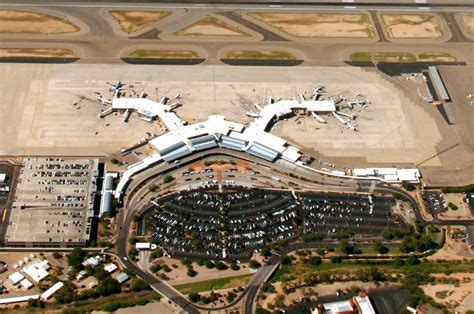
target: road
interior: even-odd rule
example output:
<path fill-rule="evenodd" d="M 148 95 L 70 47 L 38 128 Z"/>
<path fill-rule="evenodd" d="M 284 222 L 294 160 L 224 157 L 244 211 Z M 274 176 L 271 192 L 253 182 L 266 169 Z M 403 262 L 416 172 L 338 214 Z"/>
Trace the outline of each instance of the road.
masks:
<path fill-rule="evenodd" d="M 2 170 L 10 176 L 9 180 L 10 182 L 4 186 L 9 186 L 10 190 L 5 201 L 1 203 L 0 208 L 0 213 L 1 217 L 0 224 L 0 243 L 3 243 L 6 233 L 9 221 L 15 193 L 16 193 L 16 187 L 19 174 L 19 165 L 9 160 L 4 161 L 0 162 L 0 167 L 8 169 Z"/>
<path fill-rule="evenodd" d="M 127 246 L 130 227 L 135 215 L 141 215 L 150 208 L 149 202 L 154 195 L 150 195 L 148 187 L 156 177 L 185 166 L 191 162 L 205 158 L 209 156 L 223 155 L 246 160 L 258 167 L 263 172 L 265 168 L 268 176 L 286 176 L 292 172 L 291 180 L 302 185 L 309 185 L 314 189 L 315 185 L 312 181 L 316 182 L 324 180 L 325 184 L 316 185 L 322 190 L 333 190 L 341 192 L 366 192 L 373 188 L 374 193 L 391 193 L 395 192 L 403 194 L 413 203 L 414 208 L 418 209 L 415 199 L 409 194 L 397 188 L 378 183 L 373 186 L 371 182 L 360 181 L 329 177 L 294 166 L 290 167 L 277 163 L 268 162 L 244 153 L 240 153 L 220 148 L 216 148 L 206 151 L 197 153 L 182 159 L 176 164 L 161 164 L 146 170 L 135 177 L 126 190 L 123 201 L 125 210 L 121 211 L 118 218 L 119 233 L 117 241 L 118 255 L 127 267 L 138 276 L 146 281 L 157 291 L 174 302 L 186 311 L 192 313 L 198 309 L 212 311 L 231 307 L 245 297 L 245 306 L 247 313 L 252 313 L 253 303 L 260 286 L 275 270 L 278 266 L 278 257 L 272 257 L 268 266 L 260 269 L 249 284 L 238 298 L 228 306 L 210 309 L 192 304 L 182 295 L 172 287 L 137 266 L 128 260 L 127 253 Z M 179 184 L 188 184 L 185 180 Z M 162 195 L 168 191 L 160 191 Z M 178 186 L 171 186 L 173 190 Z"/>
<path fill-rule="evenodd" d="M 305 39 L 285 39 L 271 30 L 242 18 L 240 14 L 250 11 L 283 11 L 287 10 L 300 11 L 316 10 L 314 5 L 299 4 L 271 6 L 260 4 L 221 3 L 204 5 L 192 5 L 185 3 L 167 3 L 141 4 L 122 2 L 30 1 L 4 1 L 0 3 L 1 9 L 32 9 L 39 8 L 60 16 L 69 17 L 74 21 L 80 21 L 86 30 L 77 34 L 44 36 L 40 35 L 14 35 L 4 34 L 0 35 L 0 47 L 40 47 L 67 48 L 73 50 L 83 63 L 120 63 L 122 58 L 135 49 L 166 47 L 168 49 L 187 49 L 196 50 L 206 59 L 205 63 L 214 64 L 226 56 L 229 49 L 235 48 L 235 40 L 224 38 L 209 39 L 199 38 L 181 38 L 171 36 L 177 25 L 186 26 L 200 17 L 211 13 L 224 16 L 258 32 L 263 35 L 262 39 L 250 38 L 238 41 L 239 49 L 259 49 L 263 47 L 274 50 L 294 51 L 305 60 L 307 65 L 334 63 L 338 64 L 347 59 L 351 52 L 360 51 L 362 45 L 364 51 L 408 51 L 413 52 L 438 51 L 440 42 L 423 40 L 419 41 L 413 40 L 393 42 L 385 40 L 378 26 L 380 40 L 364 39 L 329 39 L 309 41 Z M 150 37 L 146 32 L 140 36 L 127 36 L 108 23 L 105 18 L 108 9 L 117 9 L 138 8 L 136 7 L 174 10 L 175 14 L 166 20 L 149 29 Z M 396 4 L 379 6 L 367 3 L 361 7 L 355 7 L 346 3 L 317 5 L 317 11 L 325 11 L 358 12 L 362 10 L 370 11 L 376 27 L 379 23 L 376 11 L 392 11 L 419 12 L 421 4 L 408 1 L 409 6 Z M 447 22 L 453 36 L 447 41 L 441 42 L 444 50 L 450 51 L 460 60 L 464 60 L 469 64 L 474 63 L 474 57 L 471 52 L 472 43 L 461 34 L 457 26 Z M 450 5 L 436 2 L 428 11 L 433 12 L 441 12 L 448 22 L 455 20 L 454 13 L 472 9 L 474 5 L 466 2 Z"/>

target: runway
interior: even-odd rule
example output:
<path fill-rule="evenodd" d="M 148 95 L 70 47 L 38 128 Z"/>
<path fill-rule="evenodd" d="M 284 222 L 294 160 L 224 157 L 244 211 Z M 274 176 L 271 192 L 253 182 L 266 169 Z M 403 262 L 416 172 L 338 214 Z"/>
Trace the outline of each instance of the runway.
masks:
<path fill-rule="evenodd" d="M 454 14 L 469 9 L 472 5 L 459 2 L 456 6 L 441 5 L 429 8 L 429 12 L 437 13 L 444 18 L 449 29 L 448 40 L 418 40 L 390 41 L 382 31 L 376 12 L 386 11 L 421 12 L 419 6 L 384 5 L 383 7 L 366 4 L 362 7 L 342 5 L 280 5 L 241 4 L 237 3 L 227 4 L 203 4 L 163 3 L 155 4 L 141 3 L 137 5 L 133 3 L 48 1 L 35 2 L 23 1 L 13 1 L 0 3 L 0 9 L 37 10 L 59 16 L 69 17 L 79 20 L 89 28 L 80 34 L 42 36 L 44 35 L 0 35 L 0 47 L 19 48 L 65 48 L 73 50 L 83 63 L 118 63 L 134 49 L 155 49 L 161 47 L 168 49 L 199 50 L 208 63 L 214 64 L 225 57 L 225 53 L 234 48 L 245 50 L 292 50 L 308 63 L 315 65 L 324 65 L 337 63 L 348 59 L 351 52 L 362 51 L 401 51 L 415 52 L 438 51 L 441 47 L 469 64 L 473 63 L 472 42 L 462 34 L 455 22 Z M 365 12 L 369 14 L 374 22 L 377 38 L 337 38 L 305 39 L 283 37 L 271 29 L 257 24 L 252 21 L 242 17 L 242 12 L 273 11 L 298 11 Z M 225 17 L 257 34 L 245 39 L 209 38 L 174 37 L 169 34 L 178 24 L 184 26 L 194 21 L 197 16 L 205 16 L 210 14 Z M 110 9 L 167 9 L 176 13 L 169 18 L 137 34 L 127 35 L 118 31 L 104 18 Z"/>

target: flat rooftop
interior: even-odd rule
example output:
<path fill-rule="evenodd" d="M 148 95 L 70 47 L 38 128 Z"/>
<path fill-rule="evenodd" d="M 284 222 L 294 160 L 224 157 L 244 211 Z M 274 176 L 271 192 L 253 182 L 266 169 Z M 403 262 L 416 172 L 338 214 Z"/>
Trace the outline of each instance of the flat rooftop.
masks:
<path fill-rule="evenodd" d="M 343 67 L 264 67 L 236 67 L 221 65 L 177 66 L 160 66 L 160 71 L 150 71 L 150 66 L 119 64 L 14 64 L 2 63 L 0 69 L 5 77 L 16 77 L 16 80 L 4 80 L 0 86 L 3 101 L 0 104 L 0 120 L 4 122 L 0 138 L 0 154 L 9 155 L 107 156 L 139 142 L 147 133 L 164 134 L 165 128 L 156 123 L 148 123 L 139 118 L 137 114 L 132 114 L 128 123 L 124 123 L 119 112 L 101 119 L 97 115 L 107 107 L 96 101 L 96 91 L 110 99 L 107 82 L 120 80 L 148 93 L 148 98 L 157 101 L 165 94 L 170 97 L 180 93 L 183 105 L 175 110 L 177 115 L 190 124 L 207 119 L 211 115 L 225 115 L 227 120 L 245 124 L 253 120 L 245 112 L 255 111 L 254 103 L 264 103 L 268 97 L 290 99 L 302 93 L 308 100 L 313 87 L 321 82 L 329 92 L 321 97 L 337 99 L 340 94 L 352 101 L 359 92 L 371 102 L 366 109 L 355 107 L 354 112 L 359 133 L 346 129 L 330 114 L 320 116 L 329 123 L 322 125 L 313 117 L 298 118 L 279 121 L 270 132 L 283 138 L 303 151 L 319 159 L 350 168 L 383 167 L 412 167 L 421 162 L 424 179 L 435 185 L 462 185 L 470 182 L 469 172 L 472 168 L 472 136 L 472 107 L 468 105 L 451 106 L 457 125 L 447 125 L 436 108 L 419 102 L 416 88 L 404 81 L 381 74 L 371 68 Z M 472 71 L 472 66 L 460 67 L 439 66 L 440 73 L 454 103 L 461 101 L 471 92 L 468 80 L 462 79 Z M 458 142 L 458 146 L 446 151 Z"/>
<path fill-rule="evenodd" d="M 56 243 L 60 242 L 81 243 L 88 240 L 90 231 L 89 218 L 93 205 L 93 196 L 96 188 L 94 177 L 97 173 L 98 160 L 94 159 L 67 160 L 59 158 L 26 158 L 20 173 L 5 239 L 7 243 L 14 244 L 21 242 L 33 243 L 37 242 L 46 243 Z"/>

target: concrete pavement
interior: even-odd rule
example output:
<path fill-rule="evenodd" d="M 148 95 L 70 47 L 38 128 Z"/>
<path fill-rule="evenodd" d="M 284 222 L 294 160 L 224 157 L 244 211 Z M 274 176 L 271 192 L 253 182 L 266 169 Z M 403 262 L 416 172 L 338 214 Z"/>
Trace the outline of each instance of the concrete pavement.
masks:
<path fill-rule="evenodd" d="M 339 5 L 320 5 L 316 8 L 310 5 L 272 6 L 257 4 L 217 4 L 210 6 L 191 6 L 179 3 L 171 4 L 164 3 L 150 4 L 140 4 L 143 9 L 163 9 L 176 11 L 180 25 L 184 26 L 192 22 L 199 16 L 213 14 L 228 18 L 263 35 L 263 40 L 254 36 L 238 41 L 240 49 L 272 49 L 293 49 L 307 61 L 313 64 L 332 62 L 340 62 L 347 59 L 351 52 L 360 51 L 418 51 L 422 52 L 438 51 L 440 43 L 436 41 L 416 40 L 404 40 L 400 42 L 392 42 L 384 38 L 376 12 L 389 11 L 420 12 L 418 6 L 365 6 L 361 8 L 355 8 Z M 34 2 L 25 1 L 0 2 L 0 9 L 13 9 L 38 10 L 61 16 L 70 16 L 86 25 L 88 29 L 85 33 L 78 34 L 45 36 L 37 35 L 0 35 L 0 47 L 46 47 L 72 49 L 81 59 L 82 63 L 115 63 L 135 49 L 154 49 L 165 46 L 169 49 L 191 49 L 196 46 L 210 64 L 224 57 L 224 53 L 236 44 L 235 40 L 224 38 L 208 38 L 170 37 L 167 31 L 176 29 L 176 23 L 170 23 L 176 20 L 173 16 L 145 29 L 142 33 L 148 31 L 158 31 L 158 39 L 146 39 L 142 36 L 121 34 L 106 18 L 110 9 L 138 9 L 135 4 L 127 3 L 54 2 L 50 1 Z M 379 41 L 375 42 L 371 39 L 331 38 L 315 39 L 310 42 L 303 38 L 286 39 L 277 34 L 270 28 L 260 26 L 249 20 L 241 17 L 241 13 L 253 11 L 315 11 L 328 11 L 355 12 L 366 11 L 370 12 L 378 31 Z M 429 12 L 438 13 L 445 18 L 453 35 L 449 41 L 443 42 L 443 48 L 459 58 L 473 64 L 474 58 L 471 52 L 472 42 L 463 36 L 456 25 L 453 12 L 461 12 L 470 8 L 473 4 L 467 4 L 460 6 L 443 6 L 430 8 Z"/>

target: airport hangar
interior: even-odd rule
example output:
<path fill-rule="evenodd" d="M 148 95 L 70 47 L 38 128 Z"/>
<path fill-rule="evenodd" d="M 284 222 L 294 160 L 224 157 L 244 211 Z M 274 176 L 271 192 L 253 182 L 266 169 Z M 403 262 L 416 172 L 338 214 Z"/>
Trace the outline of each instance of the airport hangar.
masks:
<path fill-rule="evenodd" d="M 356 179 L 377 180 L 389 183 L 412 182 L 419 182 L 420 172 L 416 169 L 378 168 L 354 169 L 354 177 L 341 171 L 329 171 L 312 168 L 308 166 L 301 160 L 302 154 L 297 147 L 290 145 L 286 140 L 267 132 L 277 120 L 300 114 L 312 115 L 318 118 L 318 114 L 329 114 L 337 115 L 334 100 L 304 100 L 300 102 L 293 100 L 280 100 L 269 104 L 263 108 L 253 121 L 246 125 L 229 121 L 222 115 L 211 115 L 204 121 L 188 125 L 172 111 L 177 104 L 166 105 L 167 99 L 163 98 L 159 103 L 146 98 L 114 97 L 110 102 L 112 107 L 105 110 L 98 116 L 103 117 L 115 111 L 124 111 L 124 119 L 126 120 L 132 112 L 136 112 L 143 120 L 150 121 L 158 119 L 167 127 L 168 132 L 150 140 L 150 144 L 158 151 L 154 154 L 129 167 L 123 174 L 115 190 L 115 197 L 120 198 L 125 188 L 135 175 L 160 162 L 172 162 L 195 152 L 215 147 L 221 147 L 237 151 L 243 151 L 268 161 L 275 161 L 279 159 L 322 174 L 327 175 Z"/>

